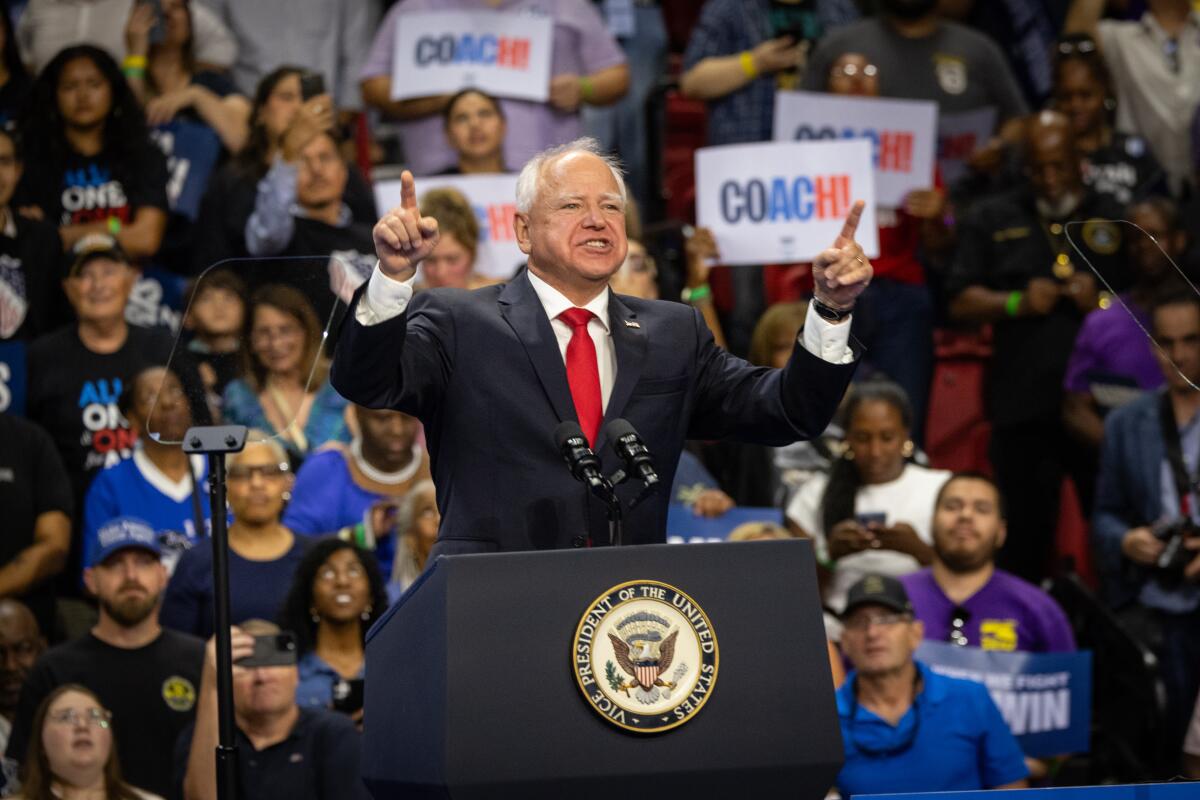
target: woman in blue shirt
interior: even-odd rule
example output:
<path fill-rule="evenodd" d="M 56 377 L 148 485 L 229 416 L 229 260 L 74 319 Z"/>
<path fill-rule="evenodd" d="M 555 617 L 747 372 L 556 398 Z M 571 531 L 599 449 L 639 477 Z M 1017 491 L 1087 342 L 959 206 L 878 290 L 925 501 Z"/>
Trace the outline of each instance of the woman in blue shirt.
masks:
<path fill-rule="evenodd" d="M 269 284 L 261 287 L 252 295 L 246 321 L 247 360 L 244 378 L 231 381 L 224 390 L 223 411 L 226 422 L 265 430 L 277 436 L 286 449 L 293 468 L 311 451 L 331 440 L 349 442 L 350 436 L 345 417 L 347 403 L 328 383 L 328 359 L 321 354 L 322 326 L 308 300 L 300 290 L 286 284 Z"/>
<path fill-rule="evenodd" d="M 299 676 L 296 699 L 300 707 L 332 708 L 336 684 L 347 688 L 351 681 L 364 679 L 364 634 L 387 607 L 384 581 L 372 554 L 336 537 L 318 540 L 300 564 L 280 617 L 280 626 L 296 636 Z M 358 709 L 347 708 L 352 714 Z"/>

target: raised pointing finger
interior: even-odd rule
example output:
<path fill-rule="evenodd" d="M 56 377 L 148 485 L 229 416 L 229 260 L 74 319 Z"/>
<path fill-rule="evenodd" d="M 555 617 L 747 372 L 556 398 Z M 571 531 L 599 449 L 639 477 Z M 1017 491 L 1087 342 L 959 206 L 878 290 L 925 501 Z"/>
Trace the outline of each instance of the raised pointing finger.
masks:
<path fill-rule="evenodd" d="M 410 171 L 406 170 L 401 174 L 401 207 L 407 209 L 415 210 L 418 208 L 415 184 L 415 179 Z"/>
<path fill-rule="evenodd" d="M 865 207 L 864 201 L 856 201 L 848 215 L 843 227 L 838 237 L 835 247 L 841 247 L 854 240 L 855 234 L 860 220 Z"/>

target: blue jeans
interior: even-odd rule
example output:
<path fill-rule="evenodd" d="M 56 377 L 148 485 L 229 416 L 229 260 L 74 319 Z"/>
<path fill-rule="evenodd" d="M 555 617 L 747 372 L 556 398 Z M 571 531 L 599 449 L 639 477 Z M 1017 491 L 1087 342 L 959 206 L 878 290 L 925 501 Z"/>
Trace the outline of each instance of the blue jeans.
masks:
<path fill-rule="evenodd" d="M 646 208 L 651 195 L 652 181 L 648 166 L 647 102 L 664 72 L 667 40 L 661 9 L 657 7 L 634 6 L 635 30 L 632 38 L 622 39 L 630 74 L 629 88 L 625 96 L 616 104 L 604 107 L 584 106 L 582 110 L 583 123 L 587 134 L 596 138 L 606 150 L 616 150 L 626 167 L 627 186 L 641 208 Z"/>
<path fill-rule="evenodd" d="M 918 447 L 922 442 L 933 368 L 933 303 L 928 287 L 896 282 L 885 277 L 874 279 L 857 301 L 852 323 L 852 334 L 865 347 L 864 364 L 880 372 L 903 388 L 909 397 L 914 413 L 911 435 Z"/>

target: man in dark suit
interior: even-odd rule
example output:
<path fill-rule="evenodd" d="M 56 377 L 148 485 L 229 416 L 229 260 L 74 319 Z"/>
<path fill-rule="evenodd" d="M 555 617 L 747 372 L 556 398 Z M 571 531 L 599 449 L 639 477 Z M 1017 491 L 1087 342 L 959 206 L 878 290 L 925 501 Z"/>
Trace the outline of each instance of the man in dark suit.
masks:
<path fill-rule="evenodd" d="M 552 437 L 560 421 L 577 420 L 610 474 L 618 463 L 601 431 L 605 421 L 624 417 L 638 430 L 654 456 L 663 485 L 670 486 L 685 439 L 733 437 L 777 446 L 820 434 L 830 420 L 854 371 L 854 357 L 848 346 L 850 307 L 871 278 L 871 267 L 853 237 L 863 205 L 857 203 L 836 243 L 815 260 L 816 295 L 802 339 L 784 370 L 758 369 L 716 347 L 700 315 L 688 305 L 614 295 L 607 284 L 626 256 L 625 191 L 619 170 L 591 140 L 580 140 L 534 157 L 518 179 L 515 230 L 529 267 L 506 285 L 471 291 L 437 289 L 412 297 L 414 269 L 438 242 L 437 220 L 419 215 L 412 175 L 403 174 L 401 205 L 384 216 L 373 231 L 379 262 L 370 280 L 354 296 L 335 354 L 330 380 L 341 394 L 362 406 L 394 408 L 422 419 L 426 429 L 442 520 L 436 554 L 579 546 L 607 541 L 605 507 L 571 476 Z M 664 542 L 668 494 L 662 491 L 625 516 L 626 543 Z M 639 489 L 632 480 L 617 493 L 627 500 Z"/>
<path fill-rule="evenodd" d="M 1174 568 L 1162 569 L 1158 565 L 1180 523 L 1189 522 L 1193 530 L 1200 526 L 1196 480 L 1200 467 L 1200 395 L 1194 388 L 1200 380 L 1200 298 L 1187 286 L 1167 295 L 1151 307 L 1152 331 L 1168 388 L 1144 393 L 1140 398 L 1111 412 L 1106 420 L 1093 526 L 1097 557 L 1107 602 L 1113 607 L 1126 630 L 1158 654 L 1167 697 L 1169 742 L 1177 746 L 1182 740 L 1200 683 L 1196 666 L 1200 658 L 1200 535 L 1185 536 Z"/>

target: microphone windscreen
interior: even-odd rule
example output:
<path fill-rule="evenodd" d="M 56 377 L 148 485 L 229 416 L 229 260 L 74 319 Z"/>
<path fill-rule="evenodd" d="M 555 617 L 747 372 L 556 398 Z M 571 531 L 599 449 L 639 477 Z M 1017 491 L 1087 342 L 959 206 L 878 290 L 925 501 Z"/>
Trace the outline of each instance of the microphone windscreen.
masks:
<path fill-rule="evenodd" d="M 631 424 L 626 420 L 622 418 L 614 418 L 604 428 L 605 434 L 609 441 L 615 443 L 621 438 L 630 434 L 637 435 L 635 430 Z"/>
<path fill-rule="evenodd" d="M 554 431 L 554 440 L 557 449 L 561 450 L 571 438 L 576 437 L 583 438 L 586 444 L 586 439 L 580 426 L 576 421 L 570 420 L 566 420 L 559 424 Z"/>

